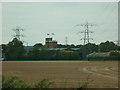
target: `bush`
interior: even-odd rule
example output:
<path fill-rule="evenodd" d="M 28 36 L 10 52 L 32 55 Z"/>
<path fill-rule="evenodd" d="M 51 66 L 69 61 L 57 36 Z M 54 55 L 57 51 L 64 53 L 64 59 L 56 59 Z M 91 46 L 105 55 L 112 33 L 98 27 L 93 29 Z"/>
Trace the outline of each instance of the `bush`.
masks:
<path fill-rule="evenodd" d="M 8 78 L 2 77 L 2 88 L 30 88 L 30 86 L 25 83 L 23 82 L 25 81 L 20 80 L 18 77 L 14 76 L 15 77 L 10 77 Z"/>
<path fill-rule="evenodd" d="M 51 82 L 47 79 L 43 79 L 41 80 L 37 83 L 32 86 L 27 84 L 22 80 L 21 80 L 17 77 L 16 76 L 12 77 L 9 77 L 7 78 L 3 76 L 2 79 L 2 86 L 3 90 L 5 88 L 48 88 L 54 83 L 52 82 Z"/>
<path fill-rule="evenodd" d="M 118 51 L 111 51 L 110 54 L 110 58 L 115 60 L 119 60 L 120 58 L 120 52 Z"/>
<path fill-rule="evenodd" d="M 112 52 L 102 53 L 94 53 L 87 55 L 87 59 L 90 60 L 119 60 L 120 58 L 120 52 L 118 51 L 110 51 Z"/>
<path fill-rule="evenodd" d="M 50 88 L 54 83 L 55 82 L 51 82 L 47 79 L 46 78 L 41 80 L 37 83 L 33 84 L 35 85 L 30 85 L 26 84 L 23 80 L 21 80 L 17 77 L 16 76 L 12 77 L 9 77 L 7 78 L 3 76 L 2 79 L 2 89 L 3 89 L 7 90 L 5 89 L 13 90 L 13 88 L 24 88 L 22 89 L 27 88 Z M 88 76 L 86 81 L 81 85 L 79 83 L 79 88 L 77 89 L 81 89 L 80 90 L 84 88 L 88 88 L 88 84 L 90 84 L 88 82 L 89 76 Z"/>
<path fill-rule="evenodd" d="M 49 82 L 49 80 L 48 79 L 44 79 L 38 82 L 38 83 L 33 86 L 36 88 L 49 88 L 53 83 L 54 82 Z"/>

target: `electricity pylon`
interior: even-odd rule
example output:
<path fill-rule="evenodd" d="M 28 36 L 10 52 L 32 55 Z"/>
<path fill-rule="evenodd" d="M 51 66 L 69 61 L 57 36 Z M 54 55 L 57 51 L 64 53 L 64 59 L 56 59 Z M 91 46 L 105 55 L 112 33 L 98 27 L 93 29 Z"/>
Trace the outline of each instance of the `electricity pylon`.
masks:
<path fill-rule="evenodd" d="M 20 37 L 24 37 L 25 36 L 21 34 L 21 31 L 25 30 L 23 29 L 18 26 L 14 29 L 12 30 L 15 31 L 15 35 L 12 35 L 20 41 Z"/>
<path fill-rule="evenodd" d="M 67 47 L 68 43 L 68 37 L 65 37 L 65 44 Z"/>
<path fill-rule="evenodd" d="M 91 42 L 89 41 L 94 39 L 92 38 L 90 38 L 90 33 L 94 33 L 94 32 L 89 30 L 89 28 L 92 26 L 96 26 L 93 24 L 91 24 L 87 22 L 83 24 L 79 24 L 75 26 L 80 26 L 84 27 L 84 30 L 79 33 L 83 33 L 84 35 L 84 37 L 80 39 L 83 40 L 84 40 L 84 45 Z"/>

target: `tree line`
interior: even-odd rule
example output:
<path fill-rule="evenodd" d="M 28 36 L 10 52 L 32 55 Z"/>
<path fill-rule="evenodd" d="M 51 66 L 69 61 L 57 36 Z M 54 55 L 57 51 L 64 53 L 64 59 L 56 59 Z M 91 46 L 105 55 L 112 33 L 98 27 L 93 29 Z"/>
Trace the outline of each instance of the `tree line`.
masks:
<path fill-rule="evenodd" d="M 102 42 L 98 45 L 97 45 L 94 43 L 89 43 L 85 45 L 76 45 L 72 44 L 70 45 L 66 45 L 58 44 L 58 48 L 67 48 L 64 50 L 50 50 L 44 45 L 40 43 L 35 44 L 33 47 L 27 50 L 26 50 L 24 45 L 23 44 L 23 43 L 16 38 L 15 38 L 7 44 L 3 44 L 1 45 L 2 47 L 2 55 L 5 61 L 6 60 L 84 60 L 86 59 L 88 54 L 95 52 L 101 52 L 99 53 L 105 52 L 116 51 L 120 51 L 120 46 L 117 45 L 113 42 L 108 41 L 104 42 Z M 73 50 L 70 48 L 78 48 L 78 50 Z M 116 54 L 114 53 L 113 53 L 114 55 Z"/>

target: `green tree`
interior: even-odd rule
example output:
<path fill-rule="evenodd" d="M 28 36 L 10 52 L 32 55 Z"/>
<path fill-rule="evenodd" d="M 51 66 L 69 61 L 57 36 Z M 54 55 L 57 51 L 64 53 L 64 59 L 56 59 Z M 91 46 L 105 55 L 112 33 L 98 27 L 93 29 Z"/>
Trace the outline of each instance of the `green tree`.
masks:
<path fill-rule="evenodd" d="M 40 43 L 38 43 L 34 45 L 32 49 L 32 50 L 29 51 L 28 55 L 28 59 L 35 59 L 36 60 L 47 59 L 49 55 L 48 56 L 48 52 L 47 48 Z"/>
<path fill-rule="evenodd" d="M 75 48 L 75 46 L 76 45 L 72 44 L 71 43 L 70 48 Z"/>
<path fill-rule="evenodd" d="M 58 44 L 57 47 L 60 48 L 66 48 L 67 46 L 66 45 Z"/>
<path fill-rule="evenodd" d="M 3 44 L 1 45 L 2 47 L 2 56 L 5 60 L 5 54 L 7 49 L 7 45 Z"/>
<path fill-rule="evenodd" d="M 79 48 L 83 47 L 81 46 L 83 45 L 77 45 L 74 47 Z"/>
<path fill-rule="evenodd" d="M 43 47 L 42 43 L 38 43 L 33 46 L 33 47 L 38 48 Z"/>
<path fill-rule="evenodd" d="M 105 42 L 100 43 L 99 47 L 99 51 L 102 52 L 108 52 L 114 50 L 118 49 L 117 48 L 117 46 L 112 42 L 107 41 Z"/>
<path fill-rule="evenodd" d="M 110 59 L 113 60 L 120 60 L 120 52 L 118 51 L 110 51 Z"/>
<path fill-rule="evenodd" d="M 99 51 L 98 50 L 98 45 L 92 43 L 88 43 L 88 44 L 81 46 L 80 51 L 79 51 L 82 56 L 83 59 L 85 59 L 87 55 L 91 53 Z"/>
<path fill-rule="evenodd" d="M 23 59 L 25 50 L 24 49 L 23 43 L 16 38 L 15 37 L 12 41 L 7 44 L 7 47 L 5 55 L 7 60 L 14 60 Z"/>
<path fill-rule="evenodd" d="M 1 45 L 2 47 L 2 53 L 5 53 L 7 48 L 7 45 L 3 44 Z"/>

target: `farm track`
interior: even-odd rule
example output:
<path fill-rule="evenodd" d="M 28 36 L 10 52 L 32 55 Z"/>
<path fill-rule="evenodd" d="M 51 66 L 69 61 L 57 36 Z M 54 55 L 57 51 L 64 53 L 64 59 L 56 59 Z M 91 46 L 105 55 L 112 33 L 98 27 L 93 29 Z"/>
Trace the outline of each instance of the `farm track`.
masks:
<path fill-rule="evenodd" d="M 114 80 L 118 80 L 118 79 L 117 75 L 116 77 L 112 76 L 110 72 L 107 72 L 104 68 L 104 72 L 102 69 L 102 71 L 98 71 L 100 70 L 96 68 L 97 67 L 93 68 L 87 67 L 86 69 L 84 66 L 83 71 L 84 71 L 88 73 L 95 74 L 106 78 L 110 78 Z M 108 70 L 108 69 L 107 68 L 107 70 Z"/>
<path fill-rule="evenodd" d="M 14 62 L 2 62 L 2 65 L 3 75 L 8 76 L 17 76 L 21 78 L 27 82 L 27 83 L 31 83 L 36 82 L 40 79 L 45 78 L 51 79 L 50 80 L 55 82 L 56 85 L 53 87 L 67 87 L 79 87 L 79 83 L 84 83 L 89 75 L 90 75 L 89 80 L 89 87 L 92 88 L 114 88 L 118 87 L 118 62 L 116 61 L 69 61 L 32 61 L 20 61 L 22 62 L 16 61 L 18 62 L 12 61 Z"/>

